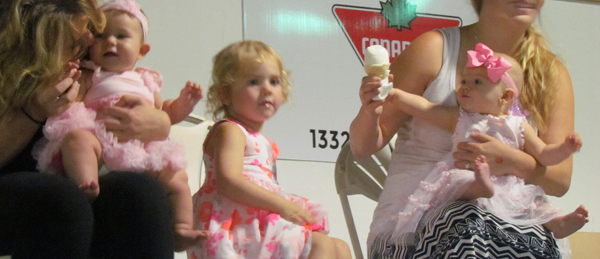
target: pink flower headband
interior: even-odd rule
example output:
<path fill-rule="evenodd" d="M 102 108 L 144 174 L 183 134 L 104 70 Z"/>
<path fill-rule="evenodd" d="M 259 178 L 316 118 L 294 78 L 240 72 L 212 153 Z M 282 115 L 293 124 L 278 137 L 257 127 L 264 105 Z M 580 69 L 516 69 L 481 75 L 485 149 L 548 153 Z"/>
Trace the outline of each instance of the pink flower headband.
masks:
<path fill-rule="evenodd" d="M 487 67 L 487 74 L 490 80 L 495 83 L 500 80 L 509 88 L 514 90 L 515 94 L 515 99 L 518 98 L 519 92 L 513 79 L 507 72 L 512 66 L 509 61 L 502 57 L 495 58 L 494 53 L 491 49 L 482 43 L 478 43 L 475 48 L 475 50 L 471 50 L 467 51 L 468 56 L 467 67 L 478 67 L 483 66 Z"/>
<path fill-rule="evenodd" d="M 141 25 L 143 33 L 143 39 L 145 43 L 147 41 L 148 25 L 149 23 L 147 17 L 142 13 L 140 5 L 133 0 L 113 0 L 115 1 L 110 1 L 103 4 L 100 8 L 102 11 L 111 10 L 117 10 L 126 12 L 132 15 L 138 19 Z"/>

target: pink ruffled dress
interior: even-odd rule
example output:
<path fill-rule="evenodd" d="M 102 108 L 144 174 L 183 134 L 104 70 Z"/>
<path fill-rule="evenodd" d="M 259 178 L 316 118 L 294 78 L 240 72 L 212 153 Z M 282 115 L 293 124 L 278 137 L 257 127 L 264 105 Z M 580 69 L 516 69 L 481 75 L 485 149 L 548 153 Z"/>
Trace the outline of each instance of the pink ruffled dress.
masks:
<path fill-rule="evenodd" d="M 473 132 L 485 133 L 501 141 L 511 147 L 522 150 L 524 145 L 523 124 L 525 117 L 508 115 L 504 117 L 498 117 L 490 115 L 472 114 L 460 109 L 460 118 L 452 137 L 453 149 L 427 176 L 413 194 L 409 196 L 407 205 L 398 213 L 396 225 L 391 237 L 403 240 L 408 233 L 414 233 L 421 218 L 428 215 L 437 215 L 444 208 L 463 194 L 468 184 L 474 180 L 474 172 L 469 170 L 457 169 L 453 166 L 454 160 L 451 154 L 457 150 L 456 145 L 461 142 L 475 142 L 469 135 Z M 497 216 L 510 223 L 519 225 L 542 224 L 547 222 L 553 218 L 563 213 L 549 201 L 542 188 L 535 185 L 525 184 L 523 179 L 511 175 L 499 177 L 492 176 L 495 194 L 492 198 L 477 198 L 477 204 Z M 427 218 L 423 222 L 431 222 Z"/>
<path fill-rule="evenodd" d="M 193 197 L 194 207 L 194 224 L 196 229 L 207 230 L 212 234 L 201 247 L 194 247 L 188 250 L 188 258 L 199 259 L 197 258 L 211 259 L 215 258 L 230 259 L 238 258 L 285 259 L 307 258 L 310 251 L 312 231 L 329 232 L 327 212 L 323 206 L 307 199 L 287 193 L 279 185 L 276 179 L 276 159 L 279 153 L 276 143 L 270 141 L 259 133 L 253 131 L 234 121 L 226 120 L 238 125 L 246 137 L 246 145 L 243 164 L 243 176 L 265 189 L 278 194 L 295 203 L 301 207 L 310 211 L 316 223 L 312 225 L 300 226 L 284 219 L 278 214 L 237 203 L 223 196 L 216 190 L 215 169 L 213 158 L 204 153 L 204 161 L 207 168 L 207 174 L 203 185 Z M 209 132 L 207 139 L 212 136 Z"/>
<path fill-rule="evenodd" d="M 156 141 L 144 144 L 138 140 L 131 140 L 120 144 L 111 132 L 107 132 L 104 124 L 97 121 L 97 110 L 103 107 L 112 106 L 125 94 L 141 96 L 154 106 L 154 93 L 159 93 L 162 82 L 162 78 L 159 72 L 144 68 L 138 68 L 134 71 L 128 71 L 121 73 L 102 71 L 99 67 L 93 66 L 94 70 L 91 87 L 86 94 L 83 102 L 74 103 L 70 108 L 61 115 L 48 119 L 43 129 L 45 138 L 34 151 L 34 156 L 38 161 L 38 169 L 43 172 L 61 174 L 63 170 L 61 161 L 60 148 L 61 143 L 67 133 L 74 130 L 83 129 L 94 132 L 102 146 L 102 152 L 104 164 L 109 171 L 122 170 L 139 172 L 150 171 L 159 171 L 168 166 L 175 170 L 186 168 L 184 148 L 182 144 L 171 141 Z"/>

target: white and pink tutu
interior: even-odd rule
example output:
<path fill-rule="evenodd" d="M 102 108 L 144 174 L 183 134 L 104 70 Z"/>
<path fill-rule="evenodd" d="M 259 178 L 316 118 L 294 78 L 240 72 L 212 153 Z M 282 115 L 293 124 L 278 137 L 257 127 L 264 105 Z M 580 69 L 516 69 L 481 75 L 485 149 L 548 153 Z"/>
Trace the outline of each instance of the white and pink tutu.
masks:
<path fill-rule="evenodd" d="M 154 94 L 159 92 L 162 84 L 162 76 L 156 71 L 144 68 L 138 68 L 134 71 L 128 71 L 121 73 L 102 71 L 99 67 L 95 67 L 91 87 L 86 94 L 83 101 L 75 103 L 61 115 L 48 119 L 43 130 L 45 138 L 40 142 L 34 151 L 34 156 L 38 161 L 38 169 L 43 172 L 61 174 L 63 170 L 60 149 L 62 141 L 68 132 L 81 129 L 90 131 L 95 134 L 102 146 L 102 157 L 104 164 L 109 171 L 122 170 L 139 172 L 150 171 L 159 171 L 169 166 L 175 170 L 186 168 L 184 148 L 182 144 L 168 140 L 145 143 L 135 140 L 119 143 L 112 133 L 107 131 L 103 123 L 99 122 L 96 111 L 101 108 L 114 105 L 124 94 L 141 96 L 151 104 L 154 105 Z"/>

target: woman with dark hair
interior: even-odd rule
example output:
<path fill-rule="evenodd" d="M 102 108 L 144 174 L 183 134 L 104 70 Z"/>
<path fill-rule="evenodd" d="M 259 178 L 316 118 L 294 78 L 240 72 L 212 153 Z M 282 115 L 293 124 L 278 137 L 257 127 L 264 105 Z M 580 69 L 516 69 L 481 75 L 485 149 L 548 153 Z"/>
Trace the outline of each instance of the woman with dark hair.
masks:
<path fill-rule="evenodd" d="M 79 188 L 63 177 L 38 173 L 35 168 L 36 162 L 31 155 L 32 147 L 42 136 L 42 126 L 47 118 L 60 113 L 69 107 L 78 93 L 80 70 L 68 68 L 71 61 L 76 63 L 94 40 L 89 28 L 102 32 L 105 16 L 96 8 L 97 0 L 11 0 L 0 2 L 0 147 L 0 256 L 9 255 L 15 258 L 173 258 L 171 208 L 165 194 L 157 182 L 143 174 L 115 172 L 100 178 L 99 183 L 105 191 L 91 204 Z M 125 96 L 116 106 L 102 111 L 111 117 L 103 122 L 119 139 L 126 140 L 135 138 L 144 142 L 168 137 L 170 122 L 166 113 L 156 109 L 137 97 Z"/>

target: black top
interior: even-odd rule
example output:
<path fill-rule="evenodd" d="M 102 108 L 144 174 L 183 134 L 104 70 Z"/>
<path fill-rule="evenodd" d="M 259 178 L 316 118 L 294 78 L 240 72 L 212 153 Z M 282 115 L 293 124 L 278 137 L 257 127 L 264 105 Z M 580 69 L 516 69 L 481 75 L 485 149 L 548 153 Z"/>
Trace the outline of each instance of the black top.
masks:
<path fill-rule="evenodd" d="M 32 150 L 36 142 L 43 137 L 43 126 L 41 126 L 35 134 L 32 139 L 24 149 L 10 162 L 2 168 L 0 168 L 0 176 L 11 173 L 18 172 L 36 172 L 36 166 L 37 162 L 32 156 Z"/>

